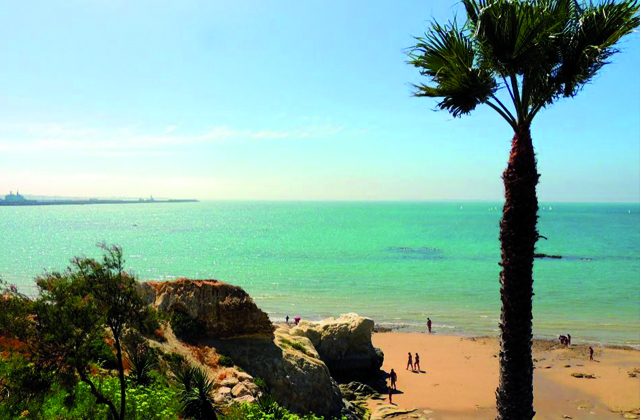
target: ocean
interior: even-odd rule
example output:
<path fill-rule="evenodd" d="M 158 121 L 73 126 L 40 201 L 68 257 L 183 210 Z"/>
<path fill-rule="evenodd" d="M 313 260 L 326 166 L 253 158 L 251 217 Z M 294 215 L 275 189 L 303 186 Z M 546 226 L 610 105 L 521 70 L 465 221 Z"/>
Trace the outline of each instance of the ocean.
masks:
<path fill-rule="evenodd" d="M 64 270 L 73 255 L 99 256 L 98 241 L 123 246 L 127 268 L 142 280 L 167 280 L 177 278 L 214 278 L 243 287 L 274 321 L 296 316 L 313 320 L 350 312 L 373 318 L 378 324 L 423 332 L 427 316 L 432 319 L 435 333 L 469 335 L 498 335 L 500 250 L 498 236 L 502 204 L 486 202 L 202 202 L 198 203 L 62 206 L 0 207 L 0 277 L 29 294 L 35 291 L 33 278 L 47 270 Z M 536 259 L 534 271 L 534 336 L 546 339 L 569 333 L 575 342 L 604 343 L 640 347 L 640 203 L 540 203 L 539 233 L 549 239 L 538 241 L 537 252 L 562 256 L 562 259 Z"/>

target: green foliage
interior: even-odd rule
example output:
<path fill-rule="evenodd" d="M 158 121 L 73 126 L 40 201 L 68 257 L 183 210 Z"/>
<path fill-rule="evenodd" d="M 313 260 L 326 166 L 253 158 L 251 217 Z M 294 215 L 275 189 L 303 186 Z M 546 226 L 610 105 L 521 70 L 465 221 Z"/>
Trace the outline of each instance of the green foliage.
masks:
<path fill-rule="evenodd" d="M 185 417 L 192 418 L 197 420 L 216 419 L 218 411 L 214 404 L 213 395 L 215 381 L 209 378 L 204 370 L 198 367 L 188 367 L 181 371 L 178 377 L 182 389 L 180 394 L 181 412 Z"/>
<path fill-rule="evenodd" d="M 171 316 L 171 326 L 173 331 L 176 336 L 183 341 L 192 343 L 197 341 L 205 332 L 205 326 L 201 321 L 194 318 L 187 313 L 181 310 L 174 310 Z"/>
<path fill-rule="evenodd" d="M 93 341 L 89 343 L 88 351 L 90 352 L 92 361 L 103 368 L 110 370 L 117 369 L 118 363 L 116 356 L 113 349 L 107 343 L 104 336 L 99 336 Z"/>
<path fill-rule="evenodd" d="M 228 408 L 225 414 L 217 416 L 221 420 L 324 420 L 323 417 L 312 414 L 302 415 L 291 413 L 286 409 L 278 405 L 272 397 L 262 397 L 262 404 L 258 403 L 254 404 L 235 404 Z"/>
<path fill-rule="evenodd" d="M 283 407 L 279 405 L 276 399 L 272 395 L 268 394 L 264 394 L 257 399 L 257 405 L 259 408 L 261 413 L 268 415 L 272 415 L 275 420 L 280 420 L 287 414 L 287 410 Z"/>
<path fill-rule="evenodd" d="M 138 315 L 137 321 L 138 323 L 137 328 L 140 333 L 144 336 L 162 342 L 166 341 L 166 338 L 158 336 L 156 332 L 161 329 L 160 321 L 161 319 L 158 311 L 154 308 L 150 306 L 145 306 L 142 310 Z"/>
<path fill-rule="evenodd" d="M 116 410 L 114 398 L 103 395 L 90 376 L 92 362 L 103 359 L 106 363 L 113 362 L 103 344 L 106 329 L 110 330 L 117 356 L 116 361 L 123 387 L 126 387 L 123 373 L 121 340 L 124 329 L 135 321 L 145 307 L 136 289 L 136 280 L 125 272 L 122 250 L 116 246 L 100 245 L 104 252 L 101 261 L 78 257 L 71 260 L 71 266 L 64 272 L 47 273 L 35 279 L 39 292 L 36 298 L 30 299 L 9 288 L 8 293 L 3 286 L 1 292 L 9 294 L 7 299 L 0 299 L 3 325 L 2 332 L 6 337 L 19 340 L 29 351 L 24 353 L 28 360 L 29 369 L 41 377 L 55 374 L 57 382 L 67 389 L 73 389 L 79 378 L 89 385 L 98 403 L 107 405 L 114 418 L 121 420 L 125 418 L 126 409 Z M 14 387 L 20 384 L 21 379 L 16 376 L 21 370 L 17 370 L 3 381 L 5 387 Z M 28 388 L 33 393 L 46 393 L 51 390 L 44 387 L 33 386 Z M 120 393 L 120 406 L 125 409 L 126 393 Z"/>
<path fill-rule="evenodd" d="M 40 412 L 41 406 L 46 396 L 49 392 L 54 381 L 54 376 L 49 372 L 39 370 L 23 356 L 15 354 L 4 359 L 0 358 L 0 418 L 12 418 L 16 417 L 25 410 L 30 410 L 35 413 Z"/>
<path fill-rule="evenodd" d="M 309 354 L 307 348 L 301 343 L 289 340 L 285 338 L 281 338 L 280 340 L 282 344 L 286 345 L 303 353 L 304 354 L 308 355 Z"/>
<path fill-rule="evenodd" d="M 4 402 L 0 405 L 0 418 L 5 419 L 19 418 L 22 414 L 26 418 L 44 420 L 83 420 L 87 419 L 98 420 L 110 420 L 112 417 L 107 407 L 96 403 L 96 398 L 86 383 L 81 382 L 69 389 L 55 381 L 49 391 L 38 404 L 26 402 L 19 406 L 11 407 Z M 127 401 L 126 420 L 162 420 L 178 418 L 180 405 L 177 390 L 158 377 L 152 386 L 144 387 L 136 386 L 132 382 L 126 391 Z M 92 376 L 92 381 L 96 383 L 102 393 L 109 398 L 115 399 L 119 398 L 120 387 L 118 379 L 110 376 L 102 377 Z"/>
<path fill-rule="evenodd" d="M 255 377 L 254 380 L 254 384 L 260 388 L 260 390 L 264 392 L 268 390 L 268 386 L 265 381 L 261 378 L 259 377 Z"/>
<path fill-rule="evenodd" d="M 222 355 L 219 355 L 218 363 L 220 366 L 227 367 L 233 367 L 235 364 L 231 357 L 226 356 L 221 354 Z"/>
<path fill-rule="evenodd" d="M 180 404 L 178 396 L 178 390 L 169 386 L 169 384 L 156 378 L 150 386 L 137 386 L 132 383 L 127 389 L 127 420 L 177 419 L 180 411 Z M 103 389 L 106 394 L 116 396 L 119 392 L 119 384 L 114 377 L 102 384 Z"/>
<path fill-rule="evenodd" d="M 169 353 L 162 354 L 162 358 L 169 366 L 170 370 L 174 372 L 174 373 L 179 372 L 186 362 L 185 357 L 178 353 L 173 352 Z"/>
<path fill-rule="evenodd" d="M 640 24 L 640 6 L 636 0 L 589 2 L 579 2 L 575 0 L 463 0 L 468 19 L 460 29 L 455 22 L 444 26 L 434 22 L 423 37 L 418 37 L 416 45 L 409 51 L 409 63 L 417 67 L 422 75 L 429 77 L 429 83 L 416 85 L 416 96 L 441 97 L 438 107 L 457 116 L 470 113 L 478 104 L 484 103 L 496 110 L 515 130 L 519 124 L 529 124 L 540 109 L 551 104 L 561 97 L 574 97 L 596 74 L 618 50 L 614 46 L 623 37 L 633 32 Z M 494 94 L 500 89 L 506 89 L 513 103 L 513 110 L 509 110 Z"/>

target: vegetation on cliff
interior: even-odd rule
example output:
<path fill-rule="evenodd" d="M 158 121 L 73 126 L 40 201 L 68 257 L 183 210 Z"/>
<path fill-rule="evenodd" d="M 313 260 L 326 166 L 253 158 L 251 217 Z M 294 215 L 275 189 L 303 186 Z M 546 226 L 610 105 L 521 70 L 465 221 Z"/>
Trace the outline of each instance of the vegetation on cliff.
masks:
<path fill-rule="evenodd" d="M 123 253 L 119 247 L 101 245 L 103 255 L 101 260 L 75 257 L 66 271 L 46 273 L 36 279 L 38 293 L 34 298 L 20 293 L 16 287 L 0 281 L 0 418 L 69 419 L 123 420 L 172 419 L 228 419 L 318 420 L 323 419 L 312 414 L 301 416 L 290 412 L 264 391 L 254 404 L 238 403 L 225 407 L 214 402 L 215 380 L 200 366 L 195 366 L 180 354 L 162 352 L 160 343 L 165 340 L 159 319 L 169 320 L 185 339 L 196 343 L 203 327 L 199 321 L 196 325 L 182 313 L 159 313 L 145 302 L 136 279 L 124 271 Z M 230 357 L 221 356 L 220 365 L 233 363 Z M 265 382 L 257 379 L 256 384 Z"/>

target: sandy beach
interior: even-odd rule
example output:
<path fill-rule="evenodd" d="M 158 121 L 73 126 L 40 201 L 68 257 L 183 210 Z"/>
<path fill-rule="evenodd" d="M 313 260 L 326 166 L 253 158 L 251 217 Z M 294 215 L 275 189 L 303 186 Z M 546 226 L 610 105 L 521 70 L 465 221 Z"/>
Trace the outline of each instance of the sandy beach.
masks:
<path fill-rule="evenodd" d="M 373 344 L 384 351 L 385 357 L 383 368 L 388 373 L 392 367 L 398 374 L 398 393 L 393 395 L 393 401 L 398 407 L 416 410 L 406 416 L 397 418 L 452 419 L 495 419 L 495 393 L 498 383 L 498 360 L 499 344 L 497 338 L 468 338 L 435 334 L 387 332 L 373 334 Z M 573 345 L 568 348 L 548 341 L 535 341 L 534 346 L 534 384 L 536 419 L 601 419 L 640 418 L 640 351 L 630 349 L 595 347 L 594 361 L 589 361 L 587 345 Z M 406 370 L 408 351 L 420 354 L 421 372 Z M 383 405 L 388 405 L 388 399 L 381 401 L 371 400 L 369 404 L 373 411 Z M 573 374 L 593 375 L 595 378 L 573 376 Z"/>

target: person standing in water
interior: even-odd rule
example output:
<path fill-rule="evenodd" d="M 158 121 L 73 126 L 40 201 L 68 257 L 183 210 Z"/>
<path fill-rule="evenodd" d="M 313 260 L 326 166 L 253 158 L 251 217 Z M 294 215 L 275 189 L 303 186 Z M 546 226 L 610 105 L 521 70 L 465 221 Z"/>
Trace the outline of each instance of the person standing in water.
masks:
<path fill-rule="evenodd" d="M 410 366 L 413 371 L 414 369 L 413 361 L 412 359 L 412 355 L 409 351 L 408 354 L 408 360 L 406 369 L 408 370 Z"/>
<path fill-rule="evenodd" d="M 429 317 L 428 319 L 427 317 L 427 323 L 428 333 L 432 333 L 432 322 Z"/>

